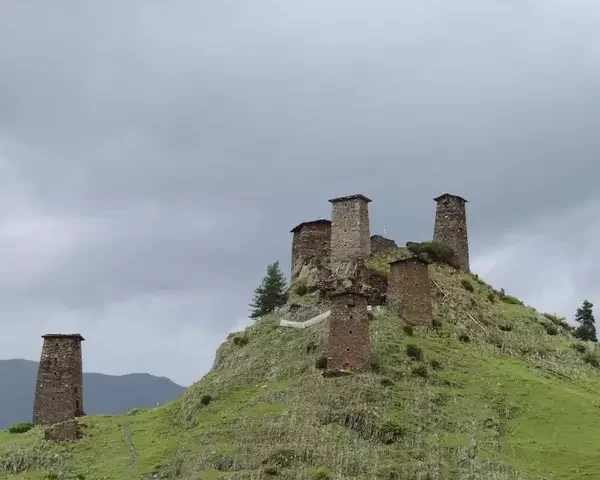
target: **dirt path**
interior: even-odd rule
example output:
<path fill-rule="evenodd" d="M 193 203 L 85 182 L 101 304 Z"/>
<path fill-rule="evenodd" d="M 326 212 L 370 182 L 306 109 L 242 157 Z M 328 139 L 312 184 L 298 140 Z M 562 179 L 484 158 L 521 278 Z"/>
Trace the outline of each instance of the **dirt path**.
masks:
<path fill-rule="evenodd" d="M 131 441 L 131 435 L 132 431 L 130 423 L 126 422 L 123 426 L 124 426 L 125 433 L 123 438 L 125 442 L 128 446 L 130 450 L 131 454 L 131 459 L 126 468 L 126 472 L 129 476 L 133 476 L 135 473 L 133 469 L 134 466 L 137 461 L 139 456 L 134 446 Z"/>

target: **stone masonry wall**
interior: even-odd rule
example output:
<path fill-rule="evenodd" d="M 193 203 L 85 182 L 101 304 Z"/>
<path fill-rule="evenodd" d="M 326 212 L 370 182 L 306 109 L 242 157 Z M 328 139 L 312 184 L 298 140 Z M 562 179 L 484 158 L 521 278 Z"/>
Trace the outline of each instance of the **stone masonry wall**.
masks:
<path fill-rule="evenodd" d="M 44 435 L 45 440 L 48 440 L 58 442 L 75 442 L 83 436 L 78 419 L 72 419 L 63 422 L 51 425 L 45 428 Z"/>
<path fill-rule="evenodd" d="M 368 209 L 368 204 L 371 200 L 362 195 L 353 195 L 329 200 L 332 204 L 331 247 L 331 264 L 339 262 L 359 262 L 367 258 L 371 254 L 370 231 Z"/>
<path fill-rule="evenodd" d="M 370 369 L 371 357 L 371 346 L 370 329 L 367 306 L 368 301 L 365 296 L 355 293 L 343 293 L 332 297 L 331 313 L 329 320 L 329 355 L 328 368 L 335 370 L 344 370 L 352 372 L 360 372 Z"/>
<path fill-rule="evenodd" d="M 397 244 L 394 240 L 386 238 L 380 235 L 373 235 L 370 240 L 371 250 L 371 254 L 375 254 L 387 250 L 397 248 Z"/>
<path fill-rule="evenodd" d="M 388 283 L 386 300 L 389 306 L 393 309 L 407 322 L 416 325 L 424 325 L 430 322 L 432 311 L 428 266 L 426 262 L 416 258 L 408 258 L 391 263 L 388 278 Z"/>
<path fill-rule="evenodd" d="M 293 233 L 292 250 L 291 273 L 290 281 L 294 281 L 298 276 L 304 265 L 311 264 L 320 266 L 330 253 L 331 233 L 331 221 L 327 220 L 318 220 L 309 222 L 303 222 L 290 231 Z"/>
<path fill-rule="evenodd" d="M 65 421 L 84 415 L 82 386 L 83 380 L 81 343 L 84 339 L 78 334 L 67 335 L 59 334 L 43 335 L 44 341 L 38 371 L 38 375 L 34 401 L 33 418 L 33 423 L 37 425 L 48 425 Z"/>
<path fill-rule="evenodd" d="M 448 194 L 444 194 L 434 199 L 437 203 L 433 240 L 449 247 L 453 249 L 455 253 L 455 262 L 463 271 L 470 272 L 466 214 L 466 205 L 467 201 L 461 197 Z"/>

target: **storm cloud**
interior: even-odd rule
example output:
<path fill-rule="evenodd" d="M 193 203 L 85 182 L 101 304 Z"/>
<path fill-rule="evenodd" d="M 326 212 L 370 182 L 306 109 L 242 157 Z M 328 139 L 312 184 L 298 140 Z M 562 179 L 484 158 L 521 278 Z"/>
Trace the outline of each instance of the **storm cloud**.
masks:
<path fill-rule="evenodd" d="M 600 150 L 600 6 L 590 0 L 474 1 L 313 1 L 67 1 L 51 2 L 10 0 L 3 3 L 0 32 L 0 357 L 38 359 L 43 332 L 77 331 L 85 335 L 85 370 L 111 373 L 147 371 L 188 385 L 210 369 L 215 349 L 230 331 L 247 324 L 248 304 L 268 262 L 279 259 L 288 270 L 292 227 L 299 222 L 331 215 L 327 198 L 359 192 L 371 197 L 371 233 L 386 233 L 400 243 L 432 237 L 435 196 L 446 191 L 467 197 L 472 269 L 490 282 L 542 310 L 570 316 L 585 297 L 599 302 L 600 260 L 596 246 L 600 233 L 598 181 Z"/>

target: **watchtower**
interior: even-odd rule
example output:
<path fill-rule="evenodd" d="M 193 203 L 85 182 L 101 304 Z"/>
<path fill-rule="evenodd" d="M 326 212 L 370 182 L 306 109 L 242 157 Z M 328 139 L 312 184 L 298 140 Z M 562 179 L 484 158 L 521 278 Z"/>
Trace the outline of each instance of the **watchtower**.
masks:
<path fill-rule="evenodd" d="M 357 262 L 365 259 L 371 254 L 370 231 L 368 209 L 368 204 L 372 201 L 363 195 L 358 194 L 330 199 L 332 206 L 331 243 L 331 262 Z"/>
<path fill-rule="evenodd" d="M 389 306 L 397 312 L 406 322 L 416 325 L 423 325 L 428 323 L 432 313 L 432 308 L 429 279 L 428 263 L 421 259 L 413 257 L 390 262 L 390 271 L 388 277 L 388 283 L 386 300 Z"/>
<path fill-rule="evenodd" d="M 47 334 L 42 336 L 44 340 L 38 371 L 38 375 L 33 408 L 33 424 L 38 425 L 48 425 L 73 419 L 84 415 L 82 386 L 83 380 L 81 343 L 85 339 L 79 334 Z"/>
<path fill-rule="evenodd" d="M 354 292 L 341 292 L 332 296 L 331 313 L 329 319 L 329 367 L 334 370 L 343 370 L 349 372 L 359 372 L 369 370 L 371 361 L 371 339 L 367 305 L 368 301 L 365 295 Z"/>
<path fill-rule="evenodd" d="M 293 234 L 292 249 L 291 271 L 290 282 L 297 278 L 303 266 L 310 263 L 321 264 L 324 259 L 329 256 L 331 239 L 331 220 L 320 219 L 315 221 L 302 222 L 291 230 Z"/>
<path fill-rule="evenodd" d="M 467 231 L 466 210 L 466 206 L 467 200 L 459 196 L 446 193 L 434 199 L 437 203 L 433 240 L 449 247 L 455 252 L 455 262 L 458 268 L 468 272 L 470 271 L 469 260 L 469 251 Z"/>

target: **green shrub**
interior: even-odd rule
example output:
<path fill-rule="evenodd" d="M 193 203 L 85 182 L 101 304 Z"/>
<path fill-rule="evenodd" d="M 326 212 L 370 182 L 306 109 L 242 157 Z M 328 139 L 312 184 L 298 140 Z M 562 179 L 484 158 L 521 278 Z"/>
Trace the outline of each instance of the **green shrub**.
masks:
<path fill-rule="evenodd" d="M 511 324 L 505 324 L 503 325 L 499 325 L 498 329 L 499 328 L 502 331 L 508 332 L 513 330 L 513 325 Z"/>
<path fill-rule="evenodd" d="M 409 357 L 414 359 L 418 361 L 422 360 L 423 354 L 422 349 L 416 345 L 412 344 L 408 344 L 407 346 L 406 344 L 406 355 Z"/>
<path fill-rule="evenodd" d="M 558 328 L 554 325 L 550 323 L 542 323 L 543 327 L 545 328 L 547 333 L 550 335 L 556 335 L 559 333 Z"/>
<path fill-rule="evenodd" d="M 461 282 L 462 287 L 466 290 L 470 292 L 474 292 L 474 288 L 472 284 L 466 279 L 462 279 Z"/>
<path fill-rule="evenodd" d="M 237 334 L 233 336 L 233 343 L 236 345 L 241 347 L 247 345 L 249 340 L 248 341 L 248 337 L 244 334 Z"/>
<path fill-rule="evenodd" d="M 331 480 L 332 478 L 329 472 L 328 472 L 324 470 L 320 470 L 318 471 L 313 473 L 311 477 L 311 480 Z"/>
<path fill-rule="evenodd" d="M 203 395 L 201 399 L 201 403 L 204 405 L 208 405 L 211 403 L 212 399 L 213 398 L 209 395 Z"/>
<path fill-rule="evenodd" d="M 406 431 L 404 427 L 396 422 L 391 420 L 387 420 L 379 429 L 378 436 L 380 441 L 388 445 L 394 443 L 400 439 L 405 435 Z"/>
<path fill-rule="evenodd" d="M 496 299 L 496 297 L 494 293 L 493 292 L 489 292 L 487 296 L 487 298 L 491 303 L 495 303 Z"/>
<path fill-rule="evenodd" d="M 422 378 L 426 378 L 428 375 L 427 368 L 423 365 L 418 365 L 412 369 L 412 372 L 413 376 L 417 376 Z"/>
<path fill-rule="evenodd" d="M 583 361 L 597 368 L 600 367 L 600 360 L 596 352 L 588 351 L 583 355 Z"/>
<path fill-rule="evenodd" d="M 12 433 L 25 433 L 32 429 L 34 427 L 33 423 L 29 422 L 24 422 L 22 423 L 18 423 L 14 424 L 9 427 L 9 432 Z"/>
<path fill-rule="evenodd" d="M 404 325 L 403 328 L 404 334 L 405 332 L 407 336 L 413 336 L 414 332 L 414 330 L 412 326 L 410 325 Z"/>
<path fill-rule="evenodd" d="M 263 472 L 268 475 L 276 475 L 279 473 L 277 468 L 272 466 L 268 466 L 264 468 Z"/>
<path fill-rule="evenodd" d="M 315 361 L 315 368 L 323 370 L 327 368 L 327 357 L 323 356 L 319 356 Z"/>
<path fill-rule="evenodd" d="M 440 318 L 434 317 L 432 320 L 431 324 L 434 329 L 437 329 L 442 327 L 443 323 Z"/>
<path fill-rule="evenodd" d="M 406 248 L 415 255 L 423 257 L 435 263 L 444 263 L 454 267 L 457 267 L 454 251 L 449 247 L 437 242 L 431 241 L 419 242 L 421 243 L 407 242 Z"/>
<path fill-rule="evenodd" d="M 431 366 L 434 370 L 441 370 L 443 367 L 441 363 L 437 359 L 433 359 L 429 361 Z"/>
<path fill-rule="evenodd" d="M 470 341 L 470 339 L 469 335 L 464 332 L 461 332 L 458 336 L 458 340 L 464 343 L 469 343 Z"/>
<path fill-rule="evenodd" d="M 296 285 L 294 290 L 297 295 L 299 296 L 303 296 L 307 294 L 308 292 L 308 288 L 306 284 L 304 283 L 300 283 Z"/>
<path fill-rule="evenodd" d="M 380 380 L 380 384 L 385 387 L 387 386 L 391 386 L 393 383 L 394 382 L 390 379 L 386 377 L 384 377 Z"/>
<path fill-rule="evenodd" d="M 578 352 L 583 354 L 587 350 L 585 345 L 581 343 L 575 343 L 571 345 L 571 349 L 572 348 Z"/>

